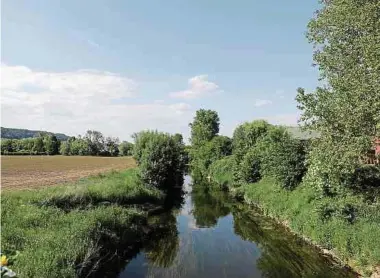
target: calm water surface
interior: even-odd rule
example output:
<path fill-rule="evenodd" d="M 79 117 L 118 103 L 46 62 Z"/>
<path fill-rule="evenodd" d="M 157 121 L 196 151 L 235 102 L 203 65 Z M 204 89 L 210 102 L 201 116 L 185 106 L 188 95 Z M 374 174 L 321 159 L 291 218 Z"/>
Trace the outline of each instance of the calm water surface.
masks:
<path fill-rule="evenodd" d="M 205 277 L 209 278 L 226 277 L 355 277 L 353 274 L 341 268 L 309 246 L 287 232 L 280 226 L 263 216 L 257 211 L 229 198 L 226 193 L 218 191 L 208 191 L 190 185 L 190 180 L 187 176 L 185 183 L 186 196 L 183 204 L 176 209 L 162 215 L 154 217 L 149 220 L 157 224 L 158 231 L 148 242 L 144 243 L 139 253 L 131 260 L 118 277 Z"/>

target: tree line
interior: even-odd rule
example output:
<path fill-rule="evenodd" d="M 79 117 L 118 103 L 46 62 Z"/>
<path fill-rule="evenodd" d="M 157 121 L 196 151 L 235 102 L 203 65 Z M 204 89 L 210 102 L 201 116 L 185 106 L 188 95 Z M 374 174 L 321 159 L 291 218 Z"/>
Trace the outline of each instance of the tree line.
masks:
<path fill-rule="evenodd" d="M 1 139 L 1 154 L 6 155 L 64 155 L 99 156 L 128 156 L 132 155 L 133 145 L 132 143 L 125 141 L 120 142 L 118 138 L 106 137 L 99 131 L 88 130 L 84 136 L 70 137 L 65 141 L 58 140 L 54 134 L 41 132 L 34 138 L 12 139 Z"/>
<path fill-rule="evenodd" d="M 193 121 L 190 125 L 191 129 L 191 148 L 189 152 L 190 162 L 190 167 L 193 179 L 201 181 L 206 179 L 221 167 L 228 165 L 226 169 L 219 171 L 220 176 L 225 171 L 232 173 L 230 180 L 225 181 L 231 183 L 227 186 L 256 182 L 260 180 L 263 176 L 268 176 L 275 177 L 278 182 L 285 188 L 293 188 L 300 183 L 306 171 L 306 156 L 309 144 L 308 140 L 303 140 L 295 138 L 291 135 L 285 127 L 272 125 L 263 120 L 257 120 L 239 125 L 235 130 L 232 138 L 218 134 L 219 130 L 219 118 L 216 111 L 202 109 L 197 111 Z"/>

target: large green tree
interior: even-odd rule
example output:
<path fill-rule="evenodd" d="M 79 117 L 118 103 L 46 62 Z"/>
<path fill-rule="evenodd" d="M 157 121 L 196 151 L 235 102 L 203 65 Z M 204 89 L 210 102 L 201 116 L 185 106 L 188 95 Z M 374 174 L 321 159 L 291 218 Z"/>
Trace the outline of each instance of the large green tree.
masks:
<path fill-rule="evenodd" d="M 323 0 L 321 8 L 309 23 L 307 37 L 314 47 L 314 60 L 319 70 L 323 86 L 319 87 L 312 93 L 305 93 L 304 89 L 299 88 L 297 98 L 298 106 L 302 111 L 301 121 L 304 127 L 319 131 L 321 136 L 311 153 L 309 175 L 315 184 L 324 188 L 336 187 L 340 184 L 342 176 L 352 173 L 360 163 L 360 159 L 369 149 L 377 132 L 377 126 L 380 121 L 380 0 Z"/>
<path fill-rule="evenodd" d="M 210 110 L 201 109 L 196 111 L 196 115 L 194 118 L 193 122 L 189 124 L 191 128 L 191 140 L 192 146 L 196 147 L 201 145 L 208 141 L 209 141 L 219 133 L 219 117 L 216 111 Z"/>

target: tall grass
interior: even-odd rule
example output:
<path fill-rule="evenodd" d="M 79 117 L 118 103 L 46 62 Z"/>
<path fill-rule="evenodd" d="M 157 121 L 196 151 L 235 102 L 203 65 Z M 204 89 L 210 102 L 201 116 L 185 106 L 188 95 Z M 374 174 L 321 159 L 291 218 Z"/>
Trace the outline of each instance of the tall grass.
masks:
<path fill-rule="evenodd" d="M 293 231 L 310 239 L 312 242 L 330 250 L 344 262 L 368 276 L 380 262 L 380 203 L 366 203 L 363 197 L 357 195 L 353 195 L 348 192 L 344 196 L 334 197 L 325 197 L 321 198 L 313 189 L 305 184 L 302 184 L 292 191 L 285 190 L 276 185 L 272 179 L 266 178 L 257 183 L 244 185 L 242 189 L 244 193 L 245 202 L 257 205 L 263 209 L 264 213 L 286 223 Z M 355 208 L 350 211 L 346 208 Z"/>
<path fill-rule="evenodd" d="M 209 172 L 212 181 L 222 188 L 227 188 L 233 185 L 234 183 L 232 170 L 234 166 L 235 162 L 234 160 L 234 156 L 231 155 L 223 158 L 219 160 L 217 160 L 210 165 Z"/>
<path fill-rule="evenodd" d="M 163 196 L 157 189 L 145 187 L 138 182 L 135 170 L 131 169 L 122 173 L 113 173 L 90 178 L 68 186 L 59 186 L 41 190 L 10 192 L 2 195 L 1 219 L 2 223 L 1 238 L 1 251 L 6 254 L 19 253 L 11 267 L 20 277 L 76 277 L 96 273 L 114 254 L 108 250 L 113 250 L 119 246 L 131 246 L 141 239 L 143 223 L 145 223 L 147 214 L 133 207 L 137 204 L 163 204 Z"/>

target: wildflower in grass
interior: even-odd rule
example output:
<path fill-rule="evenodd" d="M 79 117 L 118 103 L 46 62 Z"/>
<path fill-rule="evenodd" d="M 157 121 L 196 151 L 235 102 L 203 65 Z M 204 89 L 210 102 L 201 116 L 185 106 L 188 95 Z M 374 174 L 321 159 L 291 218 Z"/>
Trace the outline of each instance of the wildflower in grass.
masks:
<path fill-rule="evenodd" d="M 2 255 L 0 261 L 0 266 L 6 266 L 8 264 L 8 260 L 6 256 L 4 255 Z"/>

